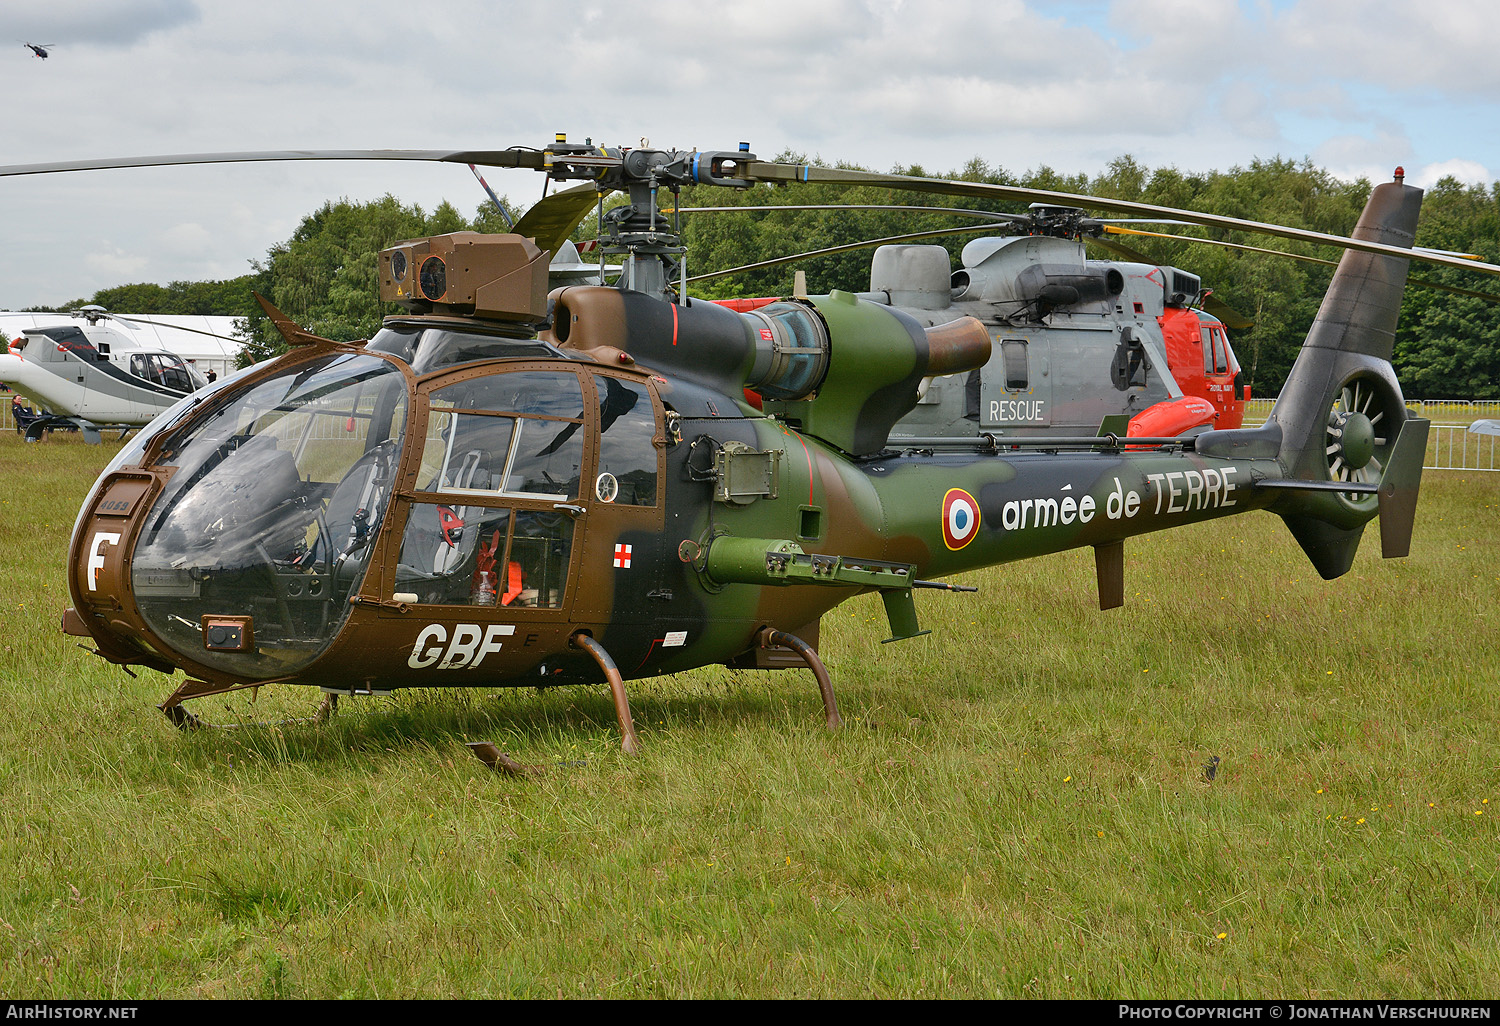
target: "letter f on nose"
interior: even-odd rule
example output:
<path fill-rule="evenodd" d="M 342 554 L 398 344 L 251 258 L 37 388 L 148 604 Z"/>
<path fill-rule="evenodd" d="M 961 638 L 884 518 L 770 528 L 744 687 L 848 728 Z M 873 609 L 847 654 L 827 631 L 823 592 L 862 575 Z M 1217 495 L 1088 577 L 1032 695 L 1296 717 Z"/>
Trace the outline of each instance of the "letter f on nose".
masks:
<path fill-rule="evenodd" d="M 103 546 L 117 544 L 122 536 L 118 533 L 100 532 L 94 535 L 91 541 L 90 552 L 86 567 L 87 586 L 90 591 L 96 591 L 98 573 L 103 567 L 105 558 L 103 554 Z"/>

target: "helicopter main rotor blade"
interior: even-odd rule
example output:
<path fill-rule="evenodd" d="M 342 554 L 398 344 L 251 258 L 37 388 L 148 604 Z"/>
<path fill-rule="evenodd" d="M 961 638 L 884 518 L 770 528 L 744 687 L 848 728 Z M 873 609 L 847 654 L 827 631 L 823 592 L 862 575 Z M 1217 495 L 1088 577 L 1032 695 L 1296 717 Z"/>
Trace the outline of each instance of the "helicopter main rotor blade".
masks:
<path fill-rule="evenodd" d="M 989 222 L 983 224 L 940 229 L 851 243 L 792 255 L 693 276 L 686 280 L 690 282 L 713 279 L 747 271 L 782 265 L 816 257 L 905 242 L 961 234 L 971 234 L 990 230 L 992 226 Z"/>
<path fill-rule="evenodd" d="M 1114 211 L 1142 217 L 1169 217 L 1209 227 L 1215 227 L 1433 263 L 1500 276 L 1500 266 L 1294 228 L 1131 201 L 990 184 L 775 163 L 752 161 L 741 172 L 748 179 L 771 183 L 819 183 L 849 186 L 878 186 L 933 194 L 1010 201 L 1025 201 Z"/>
<path fill-rule="evenodd" d="M 109 314 L 110 318 L 124 322 L 147 325 L 154 327 L 167 328 L 172 330 L 198 334 L 234 343 L 235 345 L 243 344 L 245 340 L 200 329 L 196 329 L 141 317 L 127 315 Z"/>
<path fill-rule="evenodd" d="M 528 148 L 513 148 L 504 150 L 469 151 L 385 149 L 381 150 L 304 150 L 248 151 L 147 156 L 0 166 L 0 176 L 12 176 L 77 171 L 222 163 L 318 160 L 403 160 L 471 164 L 505 168 L 544 169 L 546 157 L 542 151 Z"/>

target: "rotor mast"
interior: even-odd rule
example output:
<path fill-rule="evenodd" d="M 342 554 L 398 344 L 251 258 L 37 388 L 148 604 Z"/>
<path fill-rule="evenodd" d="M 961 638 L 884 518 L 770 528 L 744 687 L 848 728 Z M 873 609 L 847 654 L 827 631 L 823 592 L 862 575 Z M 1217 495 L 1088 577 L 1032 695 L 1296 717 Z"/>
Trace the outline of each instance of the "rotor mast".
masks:
<path fill-rule="evenodd" d="M 686 303 L 686 247 L 682 240 L 678 213 L 667 221 L 658 207 L 658 191 L 665 187 L 676 197 L 682 185 L 709 184 L 745 189 L 754 183 L 738 176 L 743 167 L 757 158 L 742 141 L 737 151 L 701 152 L 657 150 L 644 145 L 638 148 L 595 147 L 587 139 L 584 144 L 568 144 L 565 133 L 558 133 L 553 144 L 544 153 L 544 169 L 550 179 L 592 181 L 601 195 L 599 226 L 601 254 L 620 254 L 624 259 L 618 287 L 665 299 L 672 298 L 670 283 L 677 278 L 675 302 Z M 608 190 L 625 192 L 628 202 L 603 212 L 602 197 Z"/>

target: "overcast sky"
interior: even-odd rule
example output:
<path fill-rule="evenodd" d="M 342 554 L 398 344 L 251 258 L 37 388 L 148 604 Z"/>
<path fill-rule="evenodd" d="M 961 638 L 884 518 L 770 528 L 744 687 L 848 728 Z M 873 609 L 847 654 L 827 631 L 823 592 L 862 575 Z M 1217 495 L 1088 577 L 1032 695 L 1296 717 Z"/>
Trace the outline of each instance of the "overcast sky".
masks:
<path fill-rule="evenodd" d="M 558 131 L 612 145 L 731 150 L 743 139 L 764 159 L 786 150 L 883 169 L 920 162 L 931 175 L 951 171 L 976 156 L 1017 173 L 1038 166 L 1094 174 L 1120 154 L 1190 172 L 1232 168 L 1258 158 L 1307 158 L 1343 177 L 1384 180 L 1398 163 L 1419 186 L 1450 173 L 1465 182 L 1493 182 L 1500 174 L 1500 4 L 1488 0 L 1095 0 L 761 0 L 733 4 L 398 0 L 50 0 L 6 6 L 0 64 L 7 103 L 0 164 L 247 149 L 541 147 Z M 338 162 L 120 170 L 0 179 L 0 310 L 67 301 L 119 283 L 234 278 L 328 198 L 373 199 L 387 192 L 430 209 L 446 197 L 470 214 L 484 196 L 463 165 Z M 524 205 L 540 194 L 540 177 L 528 172 L 491 172 L 490 185 Z M 32 56 L 25 42 L 56 45 L 45 62 Z"/>

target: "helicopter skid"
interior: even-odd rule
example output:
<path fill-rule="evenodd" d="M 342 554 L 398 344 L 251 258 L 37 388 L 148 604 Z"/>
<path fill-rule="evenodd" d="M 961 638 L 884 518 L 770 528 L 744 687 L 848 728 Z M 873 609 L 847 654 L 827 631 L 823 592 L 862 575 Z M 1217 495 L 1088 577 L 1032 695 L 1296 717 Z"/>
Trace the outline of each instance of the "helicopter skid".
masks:
<path fill-rule="evenodd" d="M 475 756 L 492 769 L 508 775 L 529 778 L 542 776 L 546 772 L 541 767 L 522 764 L 500 750 L 492 742 L 468 742 L 467 746 L 474 752 Z"/>
<path fill-rule="evenodd" d="M 249 688 L 258 688 L 260 683 L 244 683 L 229 685 L 216 685 L 201 681 L 188 679 L 162 703 L 157 706 L 173 725 L 184 731 L 196 730 L 204 728 L 233 729 L 243 726 L 252 726 L 258 724 L 213 724 L 186 709 L 183 703 L 189 699 L 211 696 Z M 337 711 L 337 694 L 327 693 L 313 716 L 278 721 L 278 725 L 287 725 L 299 723 L 311 723 L 317 725 L 324 723 Z"/>

